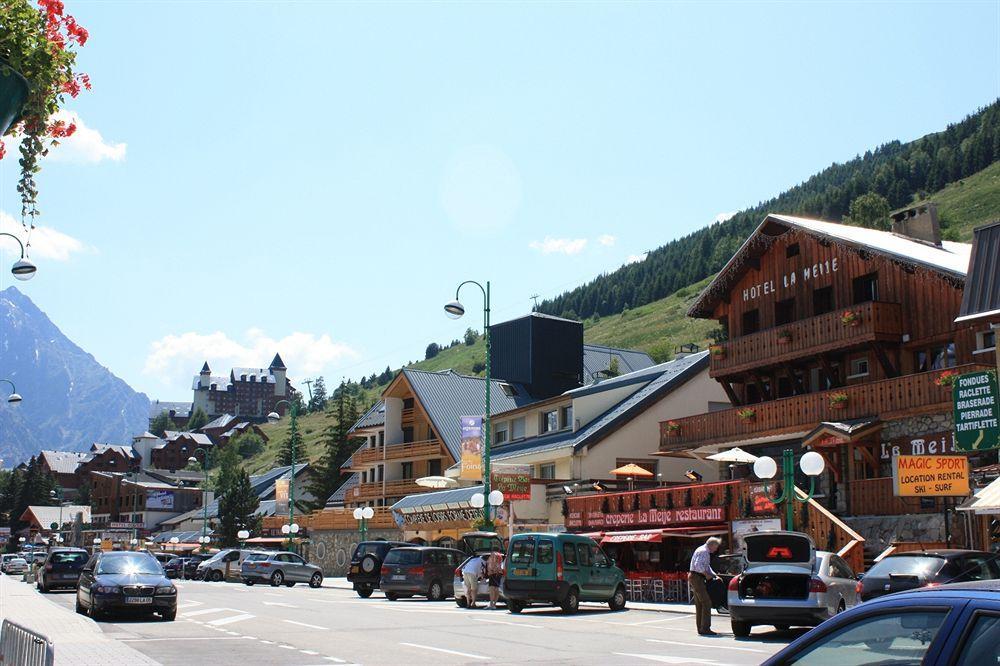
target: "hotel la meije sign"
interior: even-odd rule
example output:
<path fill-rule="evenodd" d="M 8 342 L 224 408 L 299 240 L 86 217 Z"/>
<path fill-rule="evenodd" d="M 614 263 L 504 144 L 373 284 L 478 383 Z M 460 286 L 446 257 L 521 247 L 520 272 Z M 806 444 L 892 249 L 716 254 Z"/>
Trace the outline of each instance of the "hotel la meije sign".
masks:
<path fill-rule="evenodd" d="M 813 281 L 823 276 L 830 275 L 838 271 L 840 267 L 840 263 L 837 257 L 832 257 L 784 274 L 777 280 L 766 280 L 743 289 L 742 293 L 743 301 L 746 302 L 777 293 L 779 289 L 793 289 L 799 281 L 808 282 Z"/>
<path fill-rule="evenodd" d="M 571 508 L 565 520 L 566 528 L 626 528 L 659 527 L 704 523 L 717 523 L 726 521 L 726 511 L 724 506 L 698 506 L 669 509 L 652 508 L 621 512 L 604 513 L 600 511 L 588 510 L 575 510 Z"/>

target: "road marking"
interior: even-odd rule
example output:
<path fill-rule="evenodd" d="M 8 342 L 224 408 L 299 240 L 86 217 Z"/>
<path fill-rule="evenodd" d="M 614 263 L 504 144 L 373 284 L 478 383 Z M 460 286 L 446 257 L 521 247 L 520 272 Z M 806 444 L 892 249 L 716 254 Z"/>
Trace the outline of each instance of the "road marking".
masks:
<path fill-rule="evenodd" d="M 189 618 L 192 617 L 227 611 L 234 612 L 243 612 L 237 609 L 225 608 L 208 608 L 206 609 L 202 609 L 195 611 L 181 613 L 182 615 Z"/>
<path fill-rule="evenodd" d="M 263 593 L 263 596 L 268 596 L 280 598 L 284 598 L 284 595 L 279 594 L 275 593 L 270 593 L 267 592 Z"/>
<path fill-rule="evenodd" d="M 203 602 L 194 600 L 188 600 L 178 604 L 178 608 L 181 609 L 186 608 L 203 605 Z"/>
<path fill-rule="evenodd" d="M 294 605 L 281 602 L 273 602 L 263 601 L 262 604 L 269 606 L 275 606 L 289 608 L 299 608 Z"/>
<path fill-rule="evenodd" d="M 475 617 L 471 620 L 482 622 L 520 627 L 523 627 L 539 629 L 544 628 L 539 625 L 528 624 L 526 623 L 507 621 Z"/>
<path fill-rule="evenodd" d="M 662 663 L 677 664 L 704 664 L 712 666 L 722 666 L 723 662 L 691 657 L 677 657 L 651 654 L 629 653 L 618 653 L 612 653 L 618 656 L 625 656 Z"/>
<path fill-rule="evenodd" d="M 691 643 L 657 639 L 645 639 L 649 642 L 663 644 L 703 648 L 715 648 L 758 653 L 767 653 L 763 650 L 743 647 L 738 647 L 719 644 L 715 642 L 710 643 Z"/>
<path fill-rule="evenodd" d="M 427 650 L 475 659 L 486 660 L 490 660 L 491 657 L 462 652 L 430 646 L 405 642 L 403 642 L 399 644 L 402 645 Z"/>
<path fill-rule="evenodd" d="M 303 654 L 314 656 L 319 655 L 319 653 L 315 651 L 307 650 L 300 650 L 302 649 L 298 650 Z"/>
<path fill-rule="evenodd" d="M 610 624 L 614 624 L 622 626 L 638 626 L 670 621 L 690 619 L 690 616 L 686 615 L 682 615 L 680 616 L 670 617 L 631 623 L 608 623 Z"/>
<path fill-rule="evenodd" d="M 261 643 L 262 643 L 270 645 L 276 644 L 274 643 L 276 642 L 263 639 L 259 639 Z"/>
<path fill-rule="evenodd" d="M 338 663 L 346 663 L 345 660 L 339 658 L 327 656 L 326 655 L 325 659 Z"/>
<path fill-rule="evenodd" d="M 210 621 L 206 624 L 213 626 L 213 628 L 253 618 L 256 616 L 248 613 L 243 613 L 238 615 L 218 619 Z"/>
<path fill-rule="evenodd" d="M 142 638 L 128 638 L 116 639 L 120 642 L 147 642 L 170 641 L 174 640 L 181 641 L 197 641 L 210 640 L 214 641 L 219 640 L 237 640 L 233 638 L 212 636 L 208 637 L 172 637 Z"/>
<path fill-rule="evenodd" d="M 294 646 L 282 644 L 278 646 L 281 648 L 290 650 L 294 650 L 296 649 Z"/>
<path fill-rule="evenodd" d="M 328 628 L 316 625 L 301 622 L 292 620 L 282 620 L 285 622 L 291 624 L 318 630 L 329 631 Z"/>

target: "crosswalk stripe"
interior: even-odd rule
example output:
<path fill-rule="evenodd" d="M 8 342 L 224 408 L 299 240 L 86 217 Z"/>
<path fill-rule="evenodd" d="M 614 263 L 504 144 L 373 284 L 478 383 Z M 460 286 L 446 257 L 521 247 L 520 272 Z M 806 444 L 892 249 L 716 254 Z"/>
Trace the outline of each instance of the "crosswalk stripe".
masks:
<path fill-rule="evenodd" d="M 214 626 L 221 626 L 253 618 L 254 615 L 247 613 L 243 613 L 238 615 L 222 618 L 210 621 L 208 624 Z"/>
<path fill-rule="evenodd" d="M 202 609 L 195 611 L 181 613 L 184 617 L 192 617 L 209 614 L 221 612 L 232 611 L 236 609 L 220 608 L 208 608 L 206 609 Z"/>

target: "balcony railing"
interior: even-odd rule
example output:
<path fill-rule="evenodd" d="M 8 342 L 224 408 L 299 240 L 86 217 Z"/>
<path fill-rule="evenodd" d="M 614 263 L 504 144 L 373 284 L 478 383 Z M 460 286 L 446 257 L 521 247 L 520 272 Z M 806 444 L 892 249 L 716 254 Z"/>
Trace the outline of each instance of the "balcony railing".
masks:
<path fill-rule="evenodd" d="M 848 483 L 851 513 L 855 515 L 895 515 L 925 513 L 940 513 L 943 509 L 936 498 L 925 498 L 931 501 L 925 503 L 919 498 L 907 498 L 895 496 L 893 492 L 893 481 L 891 477 L 881 477 L 869 479 L 856 479 Z"/>
<path fill-rule="evenodd" d="M 301 517 L 296 516 L 296 523 L 310 531 L 317 530 L 358 530 L 358 521 L 353 518 L 353 508 L 328 508 L 314 511 Z M 374 507 L 374 516 L 366 522 L 369 529 L 387 529 L 397 527 L 389 507 Z M 287 515 L 281 516 L 264 517 L 263 527 L 277 530 L 288 521 Z"/>
<path fill-rule="evenodd" d="M 868 302 L 847 308 L 857 316 L 856 324 L 843 324 L 844 309 L 793 322 L 737 338 L 718 346 L 721 353 L 712 352 L 710 376 L 726 376 L 772 364 L 776 364 L 812 355 L 878 341 L 899 342 L 903 331 L 900 305 L 896 303 Z"/>
<path fill-rule="evenodd" d="M 991 366 L 971 364 L 948 369 L 910 375 L 785 398 L 667 421 L 660 424 L 660 452 L 669 452 L 692 448 L 705 444 L 744 440 L 767 435 L 780 435 L 810 430 L 823 421 L 836 421 L 880 415 L 883 419 L 909 415 L 916 415 L 949 409 L 952 399 L 950 386 L 937 386 L 936 381 L 945 371 L 962 373 L 991 369 Z M 835 393 L 847 394 L 847 402 L 834 406 L 829 397 Z"/>
<path fill-rule="evenodd" d="M 346 501 L 366 500 L 384 497 L 396 497 L 431 491 L 427 488 L 418 485 L 412 480 L 395 480 L 393 481 L 379 481 L 360 484 L 348 493 Z"/>
<path fill-rule="evenodd" d="M 433 439 L 424 441 L 387 445 L 383 448 L 365 448 L 353 454 L 351 469 L 356 470 L 368 468 L 383 460 L 390 461 L 399 461 L 440 458 L 445 454 L 440 440 Z"/>

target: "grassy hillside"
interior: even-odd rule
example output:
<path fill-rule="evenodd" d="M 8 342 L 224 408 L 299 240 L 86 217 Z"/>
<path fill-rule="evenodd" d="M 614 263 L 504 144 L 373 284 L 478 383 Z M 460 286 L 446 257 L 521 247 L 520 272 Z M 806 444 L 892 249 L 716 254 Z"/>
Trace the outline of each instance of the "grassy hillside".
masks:
<path fill-rule="evenodd" d="M 937 203 L 942 221 L 948 232 L 947 236 L 967 242 L 971 241 L 973 228 L 1000 218 L 1000 161 L 968 177 L 948 185 L 928 198 Z"/>

